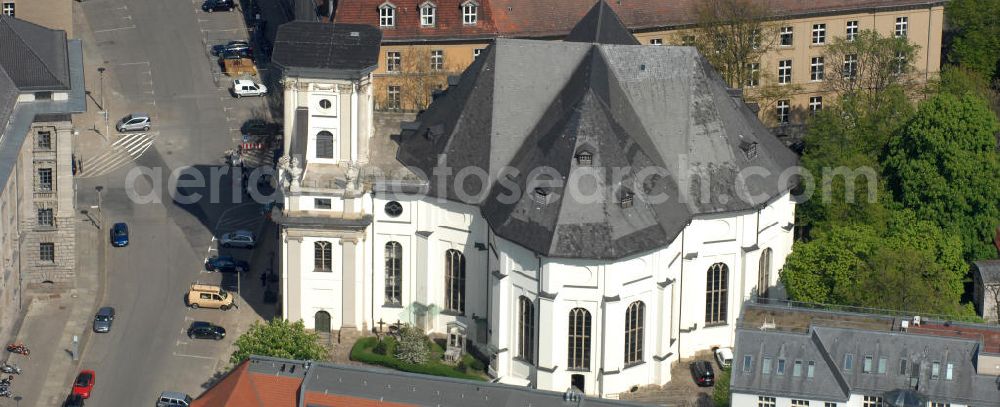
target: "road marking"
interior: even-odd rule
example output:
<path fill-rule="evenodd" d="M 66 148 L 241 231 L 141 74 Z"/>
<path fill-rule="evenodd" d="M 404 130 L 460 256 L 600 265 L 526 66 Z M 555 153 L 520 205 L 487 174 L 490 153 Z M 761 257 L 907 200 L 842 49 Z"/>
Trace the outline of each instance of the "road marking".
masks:
<path fill-rule="evenodd" d="M 113 29 L 96 30 L 92 32 L 95 33 L 99 33 L 110 32 L 129 29 L 134 29 L 136 28 L 133 24 L 132 26 L 125 27 L 111 28 Z"/>
<path fill-rule="evenodd" d="M 153 145 L 156 135 L 144 133 L 131 133 L 123 136 L 112 144 L 111 148 L 92 158 L 89 162 L 85 162 L 84 169 L 78 176 L 82 178 L 99 176 L 107 174 L 129 164 L 140 157 Z"/>
<path fill-rule="evenodd" d="M 184 341 L 179 340 L 177 341 L 176 342 L 176 346 L 186 345 L 189 343 Z M 183 333 L 183 328 L 182 331 Z"/>
<path fill-rule="evenodd" d="M 214 361 L 216 359 L 215 357 L 211 357 L 196 355 L 185 354 L 174 352 L 173 353 L 174 356 L 183 357 L 194 358 Z"/>
<path fill-rule="evenodd" d="M 147 66 L 151 63 L 147 62 L 128 62 L 130 63 L 126 63 L 114 64 L 120 66 L 140 65 L 147 65 Z"/>

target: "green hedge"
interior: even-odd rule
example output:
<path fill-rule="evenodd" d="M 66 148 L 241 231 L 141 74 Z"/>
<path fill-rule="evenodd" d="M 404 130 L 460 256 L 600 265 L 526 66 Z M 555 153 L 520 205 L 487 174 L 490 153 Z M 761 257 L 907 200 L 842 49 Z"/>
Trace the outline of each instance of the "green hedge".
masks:
<path fill-rule="evenodd" d="M 388 342 L 388 351 L 386 355 L 373 354 L 372 350 L 379 340 L 374 337 L 366 337 L 358 340 L 352 348 L 349 359 L 368 364 L 381 366 L 397 370 L 408 372 L 472 380 L 485 381 L 482 376 L 463 373 L 455 369 L 455 367 L 439 362 L 433 361 L 423 364 L 412 364 L 401 361 L 392 356 L 395 350 L 395 342 Z"/>

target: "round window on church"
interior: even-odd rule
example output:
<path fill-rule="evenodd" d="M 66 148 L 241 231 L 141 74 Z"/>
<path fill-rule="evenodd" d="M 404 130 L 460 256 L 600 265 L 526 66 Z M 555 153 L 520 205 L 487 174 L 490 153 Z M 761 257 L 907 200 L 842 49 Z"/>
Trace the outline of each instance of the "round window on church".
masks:
<path fill-rule="evenodd" d="M 332 105 L 331 101 L 327 99 L 323 99 L 319 101 L 319 106 L 323 109 L 329 109 Z"/>
<path fill-rule="evenodd" d="M 385 212 L 388 216 L 393 217 L 397 217 L 402 214 L 403 210 L 402 206 L 399 202 L 395 201 L 391 201 L 385 204 Z"/>

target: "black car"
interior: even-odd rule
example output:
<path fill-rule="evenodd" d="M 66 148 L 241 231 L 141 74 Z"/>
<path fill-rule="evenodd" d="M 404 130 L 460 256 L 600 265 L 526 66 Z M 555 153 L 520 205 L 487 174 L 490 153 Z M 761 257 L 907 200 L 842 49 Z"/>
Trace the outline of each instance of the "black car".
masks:
<path fill-rule="evenodd" d="M 205 267 L 208 271 L 231 272 L 248 272 L 250 267 L 248 262 L 237 259 L 231 256 L 214 256 L 207 259 L 205 263 Z"/>
<path fill-rule="evenodd" d="M 206 0 L 202 6 L 203 11 L 209 12 L 218 11 L 232 11 L 235 7 L 234 0 Z"/>
<path fill-rule="evenodd" d="M 234 53 L 249 58 L 253 58 L 252 47 L 247 41 L 238 40 L 240 41 L 231 41 L 225 44 L 213 45 L 211 52 L 213 56 L 220 56 L 224 53 Z"/>
<path fill-rule="evenodd" d="M 250 119 L 241 126 L 241 132 L 243 135 L 260 136 L 271 136 L 283 133 L 283 129 L 281 125 L 277 123 L 268 122 L 258 119 Z"/>
<path fill-rule="evenodd" d="M 200 321 L 196 321 L 192 322 L 188 330 L 188 336 L 192 339 L 209 339 L 220 340 L 224 338 L 226 334 L 225 328 L 206 322 Z"/>
<path fill-rule="evenodd" d="M 697 385 L 701 387 L 709 387 L 714 385 L 714 380 L 715 380 L 713 368 L 710 362 L 701 360 L 702 361 L 696 361 L 690 364 L 691 373 Z"/>
<path fill-rule="evenodd" d="M 76 394 L 72 394 L 68 396 L 63 405 L 63 407 L 84 407 L 84 398 L 81 396 Z"/>

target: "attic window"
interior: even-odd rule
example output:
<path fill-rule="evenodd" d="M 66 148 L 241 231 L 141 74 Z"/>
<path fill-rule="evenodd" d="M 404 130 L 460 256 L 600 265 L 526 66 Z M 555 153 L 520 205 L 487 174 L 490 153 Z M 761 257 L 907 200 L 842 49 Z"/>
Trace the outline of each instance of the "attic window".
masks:
<path fill-rule="evenodd" d="M 630 208 L 633 206 L 634 198 L 634 194 L 630 191 L 624 188 L 620 194 L 620 206 L 624 209 Z"/>
<path fill-rule="evenodd" d="M 473 1 L 468 1 L 462 4 L 463 24 L 468 25 L 476 25 L 478 18 L 478 4 Z"/>
<path fill-rule="evenodd" d="M 578 165 L 584 166 L 588 166 L 592 165 L 593 159 L 593 154 L 588 151 L 580 151 L 575 157 L 577 161 Z"/>
<path fill-rule="evenodd" d="M 536 204 L 543 205 L 547 205 L 549 201 L 550 191 L 545 188 L 541 187 L 536 187 L 533 191 L 532 197 Z"/>
<path fill-rule="evenodd" d="M 390 3 L 387 2 L 382 4 L 379 8 L 380 23 L 380 27 L 395 27 L 395 14 L 396 8 Z"/>
<path fill-rule="evenodd" d="M 744 153 L 748 160 L 754 160 L 757 156 L 757 148 L 758 142 L 752 142 L 742 141 L 740 144 L 740 148 Z"/>
<path fill-rule="evenodd" d="M 426 27 L 432 27 L 435 25 L 436 15 L 436 8 L 434 4 L 430 2 L 425 2 L 420 6 L 421 26 Z"/>

